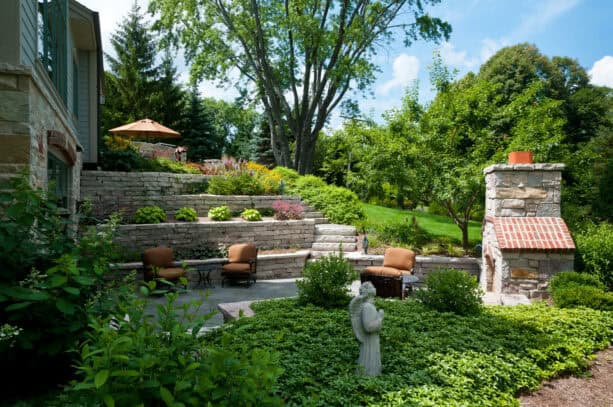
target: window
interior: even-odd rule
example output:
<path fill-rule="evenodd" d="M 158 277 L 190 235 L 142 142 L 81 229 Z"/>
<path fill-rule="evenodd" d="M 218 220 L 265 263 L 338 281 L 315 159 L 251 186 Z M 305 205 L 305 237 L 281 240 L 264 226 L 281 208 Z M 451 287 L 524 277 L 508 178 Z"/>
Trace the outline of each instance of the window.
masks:
<path fill-rule="evenodd" d="M 60 159 L 50 152 L 48 153 L 48 166 L 47 170 L 48 184 L 48 189 L 50 193 L 52 193 L 58 202 L 58 206 L 64 208 L 68 209 L 68 204 L 71 191 L 72 176 L 71 171 L 71 167 L 67 165 L 64 161 Z"/>
<path fill-rule="evenodd" d="M 67 0 L 38 0 L 38 51 L 39 57 L 46 71 L 63 101 L 66 105 L 67 99 L 67 89 L 66 85 L 67 69 L 67 47 L 66 43 L 67 37 Z"/>

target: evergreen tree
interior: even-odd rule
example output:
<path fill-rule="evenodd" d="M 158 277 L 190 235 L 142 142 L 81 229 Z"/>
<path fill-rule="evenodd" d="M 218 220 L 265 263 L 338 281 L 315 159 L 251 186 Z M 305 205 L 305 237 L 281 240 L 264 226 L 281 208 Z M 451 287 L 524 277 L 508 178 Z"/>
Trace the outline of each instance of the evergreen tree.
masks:
<path fill-rule="evenodd" d="M 189 161 L 198 161 L 211 158 L 220 158 L 224 144 L 223 135 L 215 131 L 211 119 L 209 111 L 204 107 L 201 99 L 198 93 L 197 85 L 193 84 L 189 94 L 189 99 L 188 108 L 184 123 L 185 127 L 183 131 L 181 143 L 189 148 L 187 152 Z"/>
<path fill-rule="evenodd" d="M 275 164 L 274 156 L 271 145 L 270 128 L 267 120 L 261 116 L 259 122 L 259 131 L 254 134 L 250 144 L 251 155 L 250 159 L 258 163 L 271 167 Z"/>
<path fill-rule="evenodd" d="M 155 83 L 156 91 L 152 98 L 152 109 L 151 118 L 166 126 L 171 128 L 182 134 L 189 128 L 185 126 L 186 122 L 185 118 L 186 112 L 186 93 L 177 82 L 177 71 L 173 63 L 173 58 L 169 49 L 165 49 L 165 54 L 159 69 L 160 76 Z"/>
<path fill-rule="evenodd" d="M 153 106 L 156 98 L 156 80 L 159 75 L 159 67 L 155 65 L 156 47 L 156 41 L 149 32 L 149 26 L 143 22 L 144 18 L 140 11 L 140 7 L 135 2 L 127 17 L 120 24 L 117 30 L 111 37 L 111 44 L 115 53 L 116 57 L 105 54 L 110 66 L 110 72 L 105 72 L 106 86 L 105 103 L 102 118 L 103 131 L 139 119 L 152 116 L 156 111 Z"/>

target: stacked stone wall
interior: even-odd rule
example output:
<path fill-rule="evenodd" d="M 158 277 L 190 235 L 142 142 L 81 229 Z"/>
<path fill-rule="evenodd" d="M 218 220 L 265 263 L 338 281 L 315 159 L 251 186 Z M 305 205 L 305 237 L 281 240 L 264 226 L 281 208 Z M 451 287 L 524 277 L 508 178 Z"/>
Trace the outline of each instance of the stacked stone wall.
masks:
<path fill-rule="evenodd" d="M 442 269 L 451 268 L 465 271 L 479 278 L 481 270 L 481 261 L 477 258 L 464 258 L 440 256 L 416 256 L 416 263 L 414 269 L 415 274 L 422 281 L 428 273 Z M 349 253 L 345 256 L 358 272 L 363 271 L 366 267 L 373 266 L 382 266 L 384 255 L 366 255 L 358 253 L 354 254 Z"/>
<path fill-rule="evenodd" d="M 196 174 L 184 174 L 137 172 L 83 171 L 81 178 L 81 200 L 89 199 L 92 203 L 95 215 L 99 217 L 106 217 L 116 211 L 123 210 L 125 219 L 130 219 L 138 208 L 150 205 L 157 205 L 167 212 L 168 217 L 172 218 L 177 210 L 183 207 L 192 207 L 197 211 L 198 215 L 204 217 L 210 208 L 225 205 L 229 206 L 231 210 L 236 211 L 248 208 L 254 208 L 258 209 L 271 208 L 273 202 L 280 199 L 290 201 L 294 203 L 300 203 L 300 198 L 292 196 L 233 196 L 202 194 L 209 176 Z"/>
<path fill-rule="evenodd" d="M 560 211 L 561 170 L 565 167 L 561 164 L 500 164 L 490 166 L 484 170 L 486 182 L 486 216 L 505 217 L 560 217 Z"/>
<path fill-rule="evenodd" d="M 173 223 L 130 225 L 119 226 L 116 242 L 129 250 L 141 252 L 145 249 L 161 245 L 177 249 L 197 249 L 205 247 L 217 248 L 219 244 L 230 245 L 236 243 L 254 243 L 259 249 L 290 248 L 310 248 L 314 240 L 314 229 L 315 221 L 310 219 L 303 220 L 281 221 L 264 221 L 256 222 L 236 221 L 192 223 Z"/>

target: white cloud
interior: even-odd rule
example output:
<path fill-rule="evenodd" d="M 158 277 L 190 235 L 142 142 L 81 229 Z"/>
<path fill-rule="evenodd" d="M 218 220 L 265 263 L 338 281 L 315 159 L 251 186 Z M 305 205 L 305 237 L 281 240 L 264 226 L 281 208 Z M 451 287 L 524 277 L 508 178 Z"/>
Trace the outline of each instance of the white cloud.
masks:
<path fill-rule="evenodd" d="M 532 11 L 512 33 L 511 37 L 516 40 L 522 40 L 534 33 L 540 31 L 551 22 L 566 12 L 574 8 L 581 0 L 546 0 L 548 1 L 534 2 L 537 6 L 535 10 Z"/>
<path fill-rule="evenodd" d="M 475 58 L 469 58 L 466 51 L 460 51 L 456 50 L 454 45 L 448 42 L 444 42 L 440 48 L 441 57 L 446 64 L 456 67 L 465 67 L 470 69 L 478 65 L 479 61 Z"/>
<path fill-rule="evenodd" d="M 419 61 L 417 57 L 408 55 L 403 53 L 395 58 L 392 68 L 393 78 L 379 86 L 377 90 L 379 94 L 385 95 L 395 88 L 402 88 L 408 85 L 418 77 L 419 65 Z"/>
<path fill-rule="evenodd" d="M 601 86 L 605 86 L 613 88 L 613 56 L 606 55 L 602 58 L 594 63 L 592 67 L 589 71 L 590 78 L 590 82 L 595 85 Z"/>
<path fill-rule="evenodd" d="M 480 59 L 481 63 L 486 62 L 490 58 L 499 50 L 509 43 L 505 40 L 498 40 L 487 38 L 481 41 L 482 44 L 480 52 Z"/>

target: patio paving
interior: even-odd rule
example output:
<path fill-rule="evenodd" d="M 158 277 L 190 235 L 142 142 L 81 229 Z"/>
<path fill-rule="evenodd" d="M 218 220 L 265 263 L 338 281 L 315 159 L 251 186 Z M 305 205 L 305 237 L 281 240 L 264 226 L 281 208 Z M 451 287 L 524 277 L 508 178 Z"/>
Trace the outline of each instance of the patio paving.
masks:
<path fill-rule="evenodd" d="M 204 305 L 198 310 L 200 314 L 215 312 L 212 318 L 205 323 L 205 327 L 215 327 L 223 324 L 223 317 L 217 306 L 218 304 L 241 303 L 277 298 L 292 297 L 297 296 L 296 278 L 284 279 L 261 280 L 251 286 L 241 285 L 227 285 L 223 287 L 217 281 L 214 288 L 191 287 L 187 293 L 182 293 L 176 301 L 177 305 L 188 303 L 193 300 L 201 299 Z M 486 305 L 506 305 L 529 304 L 529 300 L 523 296 L 517 296 L 486 293 L 483 298 Z M 147 312 L 156 315 L 156 306 L 165 302 L 165 297 L 148 297 Z M 361 281 L 357 280 L 352 283 L 351 288 L 352 295 L 357 295 Z"/>

